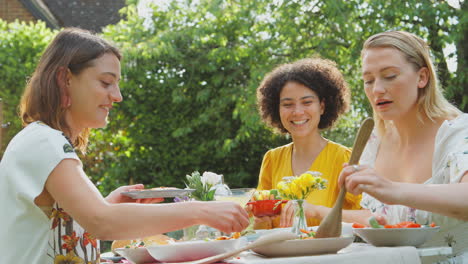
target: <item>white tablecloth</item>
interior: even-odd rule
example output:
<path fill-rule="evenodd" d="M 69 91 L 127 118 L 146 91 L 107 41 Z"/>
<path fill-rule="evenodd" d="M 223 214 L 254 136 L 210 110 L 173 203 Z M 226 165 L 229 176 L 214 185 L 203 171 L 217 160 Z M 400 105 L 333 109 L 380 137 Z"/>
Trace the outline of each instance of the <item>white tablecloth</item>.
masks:
<path fill-rule="evenodd" d="M 338 263 L 343 264 L 356 264 L 354 263 L 365 264 L 375 263 L 384 264 L 420 264 L 421 262 L 420 256 L 445 255 L 451 253 L 451 248 L 436 248 L 418 249 L 414 247 L 377 247 L 364 243 L 354 243 L 349 246 L 341 250 L 336 254 L 319 255 L 311 256 L 288 257 L 274 258 L 266 258 L 252 252 L 243 252 L 237 257 L 229 260 L 228 263 L 249 264 L 334 264 Z"/>

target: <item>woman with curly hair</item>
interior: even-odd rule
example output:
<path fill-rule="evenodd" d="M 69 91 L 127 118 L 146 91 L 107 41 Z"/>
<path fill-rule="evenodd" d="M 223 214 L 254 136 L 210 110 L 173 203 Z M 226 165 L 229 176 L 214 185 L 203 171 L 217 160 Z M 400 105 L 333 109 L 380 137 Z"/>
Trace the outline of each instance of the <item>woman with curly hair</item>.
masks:
<path fill-rule="evenodd" d="M 261 117 L 268 125 L 284 134 L 288 133 L 292 139 L 291 143 L 268 151 L 263 158 L 259 178 L 258 190 L 275 189 L 277 184 L 285 176 L 299 175 L 307 171 L 319 171 L 328 182 L 326 189 L 312 193 L 304 204 L 308 225 L 318 225 L 323 216 L 328 212 L 327 208 L 333 206 L 339 192 L 337 180 L 343 165 L 350 159 L 350 149 L 337 143 L 325 139 L 320 132 L 331 127 L 341 115 L 349 108 L 349 89 L 347 84 L 335 63 L 329 60 L 315 58 L 313 59 L 304 59 L 288 64 L 280 65 L 267 75 L 257 89 L 257 100 Z M 291 226 L 294 216 L 294 209 L 291 203 L 287 203 L 283 208 L 281 216 L 273 219 L 266 217 L 256 219 L 256 229 Z M 345 199 L 344 208 L 349 209 L 359 209 L 360 196 L 347 194 Z"/>

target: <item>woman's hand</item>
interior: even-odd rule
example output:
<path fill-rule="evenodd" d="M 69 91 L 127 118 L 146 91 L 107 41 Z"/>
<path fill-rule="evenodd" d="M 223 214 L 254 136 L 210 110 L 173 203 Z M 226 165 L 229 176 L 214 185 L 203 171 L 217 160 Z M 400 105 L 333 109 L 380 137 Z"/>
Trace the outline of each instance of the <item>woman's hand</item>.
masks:
<path fill-rule="evenodd" d="M 379 224 L 383 226 L 387 224 L 388 224 L 386 217 L 383 215 L 378 214 L 374 213 L 373 214 L 374 217 L 378 223 Z M 367 225 L 369 224 L 368 222 Z M 368 221 L 369 223 L 369 220 Z"/>
<path fill-rule="evenodd" d="M 196 213 L 199 214 L 200 220 L 199 224 L 204 224 L 210 226 L 219 230 L 225 233 L 240 232 L 249 226 L 250 223 L 249 218 L 247 211 L 238 204 L 233 202 L 215 201 L 211 201 L 209 202 L 201 202 L 203 207 Z"/>
<path fill-rule="evenodd" d="M 344 167 L 339 177 L 338 183 L 340 187 L 344 183 L 347 191 L 355 195 L 365 192 L 382 202 L 388 204 L 394 204 L 399 194 L 399 183 L 391 181 L 379 175 L 373 168 L 362 165 L 349 165 Z"/>
<path fill-rule="evenodd" d="M 288 201 L 282 209 L 281 215 L 280 218 L 280 227 L 291 227 L 293 224 L 295 213 L 294 205 L 292 201 Z M 323 214 L 322 210 L 327 207 L 312 204 L 307 202 L 308 201 L 304 201 L 303 206 L 305 215 L 307 219 L 312 218 L 321 219 Z"/>
<path fill-rule="evenodd" d="M 293 223 L 294 219 L 295 213 L 294 205 L 292 201 L 288 201 L 283 207 L 281 211 L 279 228 L 280 227 L 282 228 L 287 227 L 291 227 Z"/>
<path fill-rule="evenodd" d="M 107 202 L 112 203 L 143 203 L 147 204 L 152 203 L 156 203 L 164 201 L 164 198 L 155 198 L 135 199 L 131 198 L 120 193 L 125 192 L 137 190 L 143 190 L 145 185 L 141 184 L 137 184 L 135 185 L 123 186 L 119 187 L 110 193 L 105 199 Z"/>

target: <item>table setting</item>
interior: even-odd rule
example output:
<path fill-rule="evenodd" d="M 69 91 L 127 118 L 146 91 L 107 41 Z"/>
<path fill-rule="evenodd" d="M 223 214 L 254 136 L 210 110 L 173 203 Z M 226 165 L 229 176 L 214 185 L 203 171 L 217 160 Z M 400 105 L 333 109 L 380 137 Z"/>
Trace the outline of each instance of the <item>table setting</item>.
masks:
<path fill-rule="evenodd" d="M 440 228 L 434 224 L 422 226 L 413 222 L 404 222 L 393 225 L 380 226 L 376 220 L 371 218 L 368 226 L 350 223 L 343 223 L 341 214 L 343 199 L 346 190 L 343 185 L 332 210 L 321 222 L 319 226 L 308 227 L 303 207 L 304 201 L 311 192 L 326 188 L 327 181 L 321 177 L 321 172 L 308 171 L 298 176 L 286 176 L 277 185 L 277 189 L 267 190 L 257 190 L 253 188 L 243 188 L 231 189 L 224 183 L 223 176 L 212 172 L 194 172 L 190 175 L 186 175 L 186 189 L 164 188 L 124 193 L 135 199 L 142 198 L 175 197 L 173 202 L 182 202 L 192 199 L 204 201 L 232 201 L 243 207 L 248 206 L 251 217 L 251 226 L 241 233 L 223 234 L 215 229 L 203 225 L 188 227 L 183 230 L 183 237 L 175 239 L 168 237 L 155 243 L 141 243 L 145 239 L 135 241 L 122 247 L 113 249 L 113 253 L 122 256 L 120 263 L 183 263 L 190 264 L 227 263 L 249 264 L 284 263 L 292 264 L 299 263 L 361 263 L 418 264 L 424 257 L 448 255 L 452 253 L 452 248 L 448 247 L 425 248 L 420 247 L 435 234 Z M 294 204 L 294 219 L 292 227 L 257 230 L 253 230 L 253 217 L 276 216 L 280 214 L 283 204 L 290 201 Z M 369 118 L 364 121 L 359 130 L 353 146 L 350 162 L 351 166 L 357 163 L 373 128 L 373 120 Z"/>
<path fill-rule="evenodd" d="M 421 258 L 428 256 L 447 255 L 452 253 L 451 247 L 426 248 L 418 248 L 428 239 L 439 230 L 439 226 L 417 226 L 407 223 L 405 227 L 396 225 L 384 227 L 372 222 L 370 227 L 361 226 L 356 224 L 342 222 L 339 229 L 341 233 L 336 237 L 318 238 L 312 237 L 320 226 L 310 227 L 305 227 L 297 234 L 297 228 L 281 228 L 258 230 L 249 230 L 229 236 L 220 232 L 214 233 L 205 232 L 197 234 L 201 229 L 199 225 L 183 229 L 183 237 L 175 239 L 168 236 L 163 239 L 158 239 L 158 243 L 152 244 L 147 240 L 143 239 L 135 241 L 131 244 L 114 250 L 120 257 L 110 252 L 103 254 L 103 259 L 117 263 L 189 263 L 194 264 L 217 263 L 258 264 L 269 263 L 326 263 L 421 263 Z M 315 172 L 292 179 L 286 178 L 280 190 L 256 191 L 252 188 L 233 189 L 216 196 L 213 192 L 213 197 L 238 202 L 242 207 L 248 204 L 257 209 L 250 211 L 254 216 L 275 216 L 281 214 L 281 207 L 284 202 L 283 197 L 296 198 L 291 191 L 294 183 L 304 182 L 306 178 L 311 182 L 322 183 Z M 167 195 L 167 192 L 154 191 L 153 195 Z M 182 193 L 174 190 L 173 194 Z M 187 199 L 179 197 L 182 202 Z M 295 225 L 302 223 L 296 220 Z M 147 243 L 138 243 L 143 240 Z M 190 189 L 190 194 L 195 192 Z M 302 217 L 299 213 L 297 217 Z"/>
<path fill-rule="evenodd" d="M 126 248 L 116 249 L 116 252 L 127 258 L 119 263 L 187 263 L 222 263 L 254 264 L 273 263 L 286 263 L 290 264 L 299 263 L 397 263 L 421 263 L 422 257 L 450 255 L 453 250 L 449 247 L 437 247 L 427 248 L 408 246 L 405 240 L 401 239 L 401 244 L 395 245 L 392 236 L 381 235 L 379 239 L 372 240 L 373 243 L 383 244 L 387 242 L 389 246 L 376 246 L 371 243 L 363 242 L 355 242 L 358 228 L 352 228 L 352 223 L 342 223 L 343 232 L 340 237 L 328 238 L 298 239 L 296 235 L 291 232 L 291 228 L 281 228 L 266 230 L 257 230 L 253 233 L 235 239 L 223 240 L 197 240 L 171 243 L 163 245 L 155 245 L 144 247 Z M 277 241 L 264 244 L 256 242 L 265 238 L 269 239 L 280 236 Z M 435 227 L 430 231 L 426 228 L 421 228 L 420 233 L 435 233 L 439 229 Z M 397 232 L 401 234 L 402 230 L 382 228 L 381 233 Z M 409 228 L 406 237 L 411 236 L 415 228 Z M 418 235 L 424 240 L 429 239 L 430 235 Z M 318 227 L 310 227 L 311 232 Z M 255 238 L 250 240 L 249 236 Z"/>

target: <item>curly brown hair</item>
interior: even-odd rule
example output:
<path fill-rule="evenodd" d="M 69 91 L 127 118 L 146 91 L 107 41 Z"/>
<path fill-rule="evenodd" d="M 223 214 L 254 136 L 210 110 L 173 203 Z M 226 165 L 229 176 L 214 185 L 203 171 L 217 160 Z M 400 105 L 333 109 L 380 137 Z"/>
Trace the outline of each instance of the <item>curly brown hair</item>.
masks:
<path fill-rule="evenodd" d="M 313 91 L 318 95 L 320 101 L 324 103 L 325 107 L 324 112 L 320 119 L 318 129 L 325 129 L 331 127 L 341 114 L 348 110 L 350 98 L 350 92 L 346 81 L 334 62 L 330 60 L 317 58 L 309 58 L 307 59 L 302 59 L 292 63 L 283 64 L 278 66 L 265 76 L 257 90 L 257 102 L 262 120 L 272 127 L 277 129 L 282 133 L 288 133 L 281 122 L 279 111 L 280 98 L 280 93 L 287 82 L 297 82 L 307 87 Z"/>

